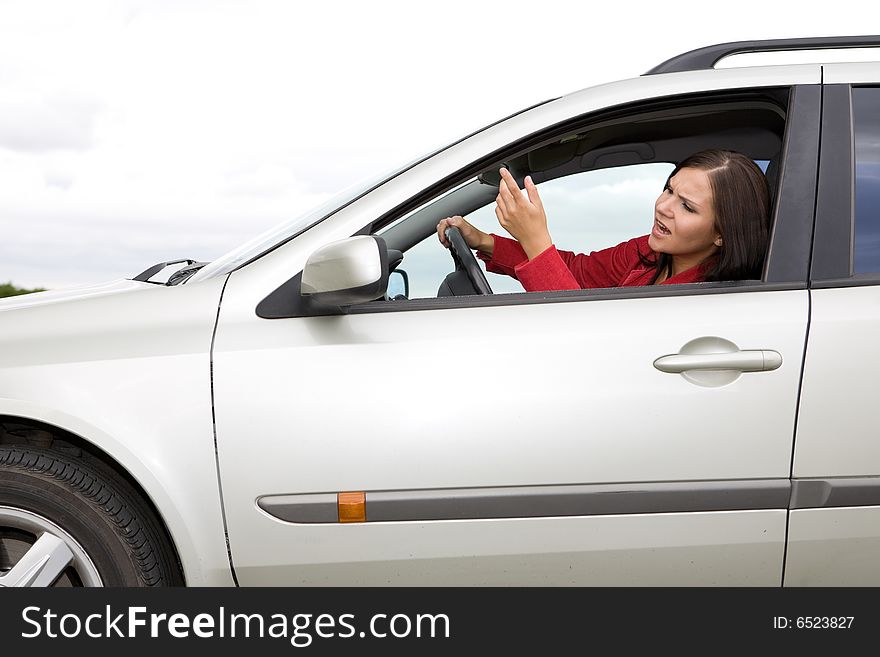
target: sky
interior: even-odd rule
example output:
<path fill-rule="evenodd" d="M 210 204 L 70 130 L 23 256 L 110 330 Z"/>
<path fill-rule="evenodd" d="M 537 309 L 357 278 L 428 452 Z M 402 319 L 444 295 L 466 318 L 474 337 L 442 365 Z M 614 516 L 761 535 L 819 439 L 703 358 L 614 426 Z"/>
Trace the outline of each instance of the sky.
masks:
<path fill-rule="evenodd" d="M 637 76 L 678 53 L 716 43 L 752 39 L 880 33 L 880 11 L 863 2 L 796 3 L 739 0 L 735 3 L 620 2 L 604 4 L 555 0 L 491 2 L 446 0 L 442 3 L 262 0 L 0 0 L 0 281 L 23 287 L 59 288 L 134 276 L 156 262 L 181 258 L 209 261 L 269 228 L 307 211 L 351 184 L 389 170 L 527 106 L 590 86 Z"/>

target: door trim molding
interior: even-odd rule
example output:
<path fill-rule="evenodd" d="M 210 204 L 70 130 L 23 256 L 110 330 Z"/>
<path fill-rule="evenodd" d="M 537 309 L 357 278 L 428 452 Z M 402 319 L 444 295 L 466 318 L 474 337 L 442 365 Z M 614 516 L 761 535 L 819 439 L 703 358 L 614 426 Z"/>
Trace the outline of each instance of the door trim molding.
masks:
<path fill-rule="evenodd" d="M 706 482 L 674 482 L 635 484 L 578 484 L 574 485 L 384 491 L 367 491 L 365 495 L 366 522 L 385 522 L 575 516 L 626 514 L 706 512 L 788 508 L 792 483 L 787 479 L 762 479 Z M 294 523 L 338 523 L 337 493 L 310 494 L 263 496 L 257 500 L 257 506 L 276 519 Z"/>

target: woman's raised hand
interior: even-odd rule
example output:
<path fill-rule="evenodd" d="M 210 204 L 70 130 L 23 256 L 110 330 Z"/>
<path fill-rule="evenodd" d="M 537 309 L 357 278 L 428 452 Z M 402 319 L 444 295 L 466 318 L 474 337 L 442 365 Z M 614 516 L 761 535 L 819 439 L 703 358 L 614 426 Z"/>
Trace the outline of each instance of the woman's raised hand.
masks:
<path fill-rule="evenodd" d="M 546 215 L 537 188 L 529 175 L 524 179 L 527 197 L 523 195 L 514 178 L 506 168 L 500 168 L 501 181 L 497 198 L 495 212 L 501 226 L 515 239 L 519 242 L 530 260 L 551 246 L 552 242 L 547 226 Z"/>
<path fill-rule="evenodd" d="M 442 219 L 437 226 L 437 231 L 440 242 L 444 247 L 449 248 L 449 243 L 445 236 L 446 229 L 451 226 L 459 229 L 465 241 L 471 249 L 478 249 L 491 255 L 494 238 L 490 235 L 479 230 L 469 223 L 462 216 L 453 216 Z"/>

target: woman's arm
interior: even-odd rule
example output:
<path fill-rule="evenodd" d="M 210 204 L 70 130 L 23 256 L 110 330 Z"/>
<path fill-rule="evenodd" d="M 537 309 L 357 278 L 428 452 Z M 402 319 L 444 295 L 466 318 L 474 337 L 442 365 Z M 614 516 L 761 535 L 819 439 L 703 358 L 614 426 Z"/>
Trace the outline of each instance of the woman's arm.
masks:
<path fill-rule="evenodd" d="M 500 171 L 502 177 L 496 202 L 496 215 L 500 223 L 521 245 L 523 259 L 513 265 L 512 275 L 519 279 L 527 291 L 542 291 L 605 287 L 615 287 L 638 262 L 638 247 L 632 241 L 587 255 L 557 250 L 553 244 L 547 225 L 547 218 L 539 193 L 530 176 L 525 177 L 525 197 L 510 173 L 503 167 Z"/>
<path fill-rule="evenodd" d="M 558 250 L 553 245 L 536 257 L 515 266 L 514 273 L 527 291 L 542 291 L 617 287 L 635 267 L 639 265 L 639 251 L 647 248 L 646 237 L 639 237 L 609 248 L 593 252 L 587 255 Z"/>

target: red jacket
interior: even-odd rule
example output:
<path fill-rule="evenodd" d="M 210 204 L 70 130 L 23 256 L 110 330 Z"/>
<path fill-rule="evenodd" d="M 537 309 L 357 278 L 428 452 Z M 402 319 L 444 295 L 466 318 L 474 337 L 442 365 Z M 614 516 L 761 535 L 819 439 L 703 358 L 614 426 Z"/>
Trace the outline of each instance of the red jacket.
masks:
<path fill-rule="evenodd" d="M 492 234 L 495 243 L 492 258 L 478 251 L 477 256 L 486 262 L 487 271 L 504 274 L 517 278 L 527 292 L 649 285 L 656 268 L 643 265 L 640 260 L 639 253 L 652 258 L 654 253 L 648 245 L 648 236 L 637 237 L 613 247 L 591 253 L 587 255 L 557 250 L 553 245 L 529 261 L 518 241 Z M 666 279 L 662 284 L 678 284 L 704 281 L 704 268 L 699 265 Z"/>

